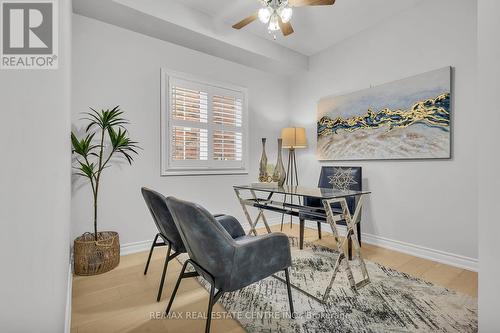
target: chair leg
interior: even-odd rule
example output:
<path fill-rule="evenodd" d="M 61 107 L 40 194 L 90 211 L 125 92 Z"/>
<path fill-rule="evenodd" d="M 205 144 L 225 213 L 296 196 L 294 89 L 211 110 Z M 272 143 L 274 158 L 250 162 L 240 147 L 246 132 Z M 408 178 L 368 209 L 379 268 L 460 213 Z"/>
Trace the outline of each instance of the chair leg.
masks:
<path fill-rule="evenodd" d="M 357 226 L 357 233 L 358 241 L 361 248 L 361 226 L 360 222 L 358 222 L 356 228 Z"/>
<path fill-rule="evenodd" d="M 299 222 L 300 222 L 299 237 L 299 247 L 301 251 L 303 249 L 304 237 L 305 219 L 300 219 Z"/>
<path fill-rule="evenodd" d="M 321 227 L 321 222 L 318 221 L 317 224 L 318 236 L 320 240 L 322 238 Z"/>
<path fill-rule="evenodd" d="M 174 289 L 171 296 L 167 307 L 165 313 L 165 314 L 167 317 L 169 313 L 175 297 L 179 286 L 182 279 L 188 263 L 188 261 L 186 261 L 183 266 L 180 273 Z"/>
<path fill-rule="evenodd" d="M 283 231 L 284 219 L 285 214 L 283 213 L 282 212 L 281 220 L 281 224 L 280 231 Z M 285 193 L 283 200 L 283 208 L 285 208 L 286 199 L 287 197 Z"/>
<path fill-rule="evenodd" d="M 210 331 L 211 322 L 212 316 L 212 312 L 213 306 L 215 302 L 215 285 L 211 283 L 210 293 L 209 300 L 208 308 L 207 313 L 207 320 L 206 324 L 205 333 L 209 333 Z"/>
<path fill-rule="evenodd" d="M 288 268 L 287 268 L 283 271 L 285 271 L 285 275 L 287 288 L 288 294 L 289 304 L 291 316 L 293 318 L 295 317 L 293 304 L 290 281 Z"/>
<path fill-rule="evenodd" d="M 156 244 L 157 240 L 159 236 L 157 233 L 151 246 L 151 247 L 147 261 L 144 272 L 144 275 L 146 275 L 149 267 L 150 262 L 154 248 Z"/>
<path fill-rule="evenodd" d="M 163 271 L 161 279 L 157 297 L 157 302 L 159 302 L 161 298 L 163 288 L 167 270 L 168 264 L 169 260 L 170 262 L 170 257 L 171 247 L 170 242 L 168 245 L 166 257 L 165 259 Z"/>

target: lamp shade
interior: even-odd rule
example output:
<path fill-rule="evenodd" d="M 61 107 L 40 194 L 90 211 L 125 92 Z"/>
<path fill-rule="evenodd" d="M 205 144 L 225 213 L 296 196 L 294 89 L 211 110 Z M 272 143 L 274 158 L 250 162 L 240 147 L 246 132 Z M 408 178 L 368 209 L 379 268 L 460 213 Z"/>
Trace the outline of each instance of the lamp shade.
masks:
<path fill-rule="evenodd" d="M 293 128 L 286 128 L 282 129 L 281 133 L 281 137 L 283 141 L 283 148 L 307 148 L 307 140 L 306 135 L 305 128 L 291 127 Z"/>

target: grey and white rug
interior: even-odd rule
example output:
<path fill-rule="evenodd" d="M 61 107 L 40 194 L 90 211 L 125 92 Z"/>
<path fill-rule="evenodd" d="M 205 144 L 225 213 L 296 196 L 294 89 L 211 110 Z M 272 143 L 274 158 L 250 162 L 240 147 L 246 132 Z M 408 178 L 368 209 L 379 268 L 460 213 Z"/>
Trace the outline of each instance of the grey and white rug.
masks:
<path fill-rule="evenodd" d="M 343 264 L 325 305 L 292 288 L 296 319 L 289 318 L 287 291 L 284 283 L 271 277 L 232 293 L 225 294 L 219 301 L 233 318 L 237 319 L 248 332 L 432 332 L 477 332 L 477 299 L 458 293 L 369 261 L 365 261 L 371 278 L 370 284 L 360 289 L 357 294 L 350 289 Z M 338 253 L 328 248 L 309 244 L 302 250 L 297 249 L 297 238 L 291 238 L 293 265 L 291 272 L 291 283 L 320 298 L 329 283 Z M 359 269 L 352 260 L 351 266 L 357 281 Z M 207 283 L 200 281 L 207 289 Z M 183 262 L 187 257 L 179 257 Z"/>

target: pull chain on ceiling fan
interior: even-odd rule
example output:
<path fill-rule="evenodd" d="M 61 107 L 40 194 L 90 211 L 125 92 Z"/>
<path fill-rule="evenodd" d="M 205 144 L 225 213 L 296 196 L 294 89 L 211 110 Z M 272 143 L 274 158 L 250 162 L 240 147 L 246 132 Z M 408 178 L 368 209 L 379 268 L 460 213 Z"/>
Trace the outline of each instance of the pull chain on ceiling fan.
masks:
<path fill-rule="evenodd" d="M 290 22 L 293 14 L 293 7 L 314 6 L 334 5 L 335 0 L 259 0 L 262 6 L 260 10 L 237 23 L 232 27 L 235 29 L 240 29 L 258 19 L 263 23 L 268 25 L 268 30 L 270 33 L 274 33 L 279 30 L 286 36 L 291 35 L 294 31 Z"/>

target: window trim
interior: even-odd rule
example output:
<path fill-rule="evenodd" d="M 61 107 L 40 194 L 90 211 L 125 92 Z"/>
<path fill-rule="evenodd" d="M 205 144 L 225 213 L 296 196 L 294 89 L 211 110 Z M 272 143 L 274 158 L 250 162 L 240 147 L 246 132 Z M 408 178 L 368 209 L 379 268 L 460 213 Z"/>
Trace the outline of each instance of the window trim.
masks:
<path fill-rule="evenodd" d="M 226 83 L 211 80 L 194 75 L 161 68 L 161 76 L 160 93 L 161 97 L 160 106 L 160 165 L 160 176 L 199 175 L 225 175 L 248 174 L 249 154 L 249 139 L 248 92 L 246 88 Z M 241 128 L 243 144 L 242 149 L 243 155 L 241 163 L 241 167 L 232 167 L 230 166 L 217 168 L 208 166 L 202 166 L 198 167 L 192 166 L 176 166 L 172 165 L 171 156 L 170 134 L 173 126 L 170 116 L 171 111 L 170 98 L 170 83 L 173 79 L 178 79 L 187 81 L 191 81 L 195 84 L 211 86 L 217 89 L 231 90 L 242 95 L 243 99 L 242 108 L 242 124 Z M 211 110 L 209 109 L 207 128 L 218 128 L 210 123 L 211 114 Z M 214 157 L 210 155 L 210 143 L 209 146 L 209 160 Z M 233 160 L 227 164 L 235 164 Z M 209 140 L 211 140 L 210 133 Z"/>

